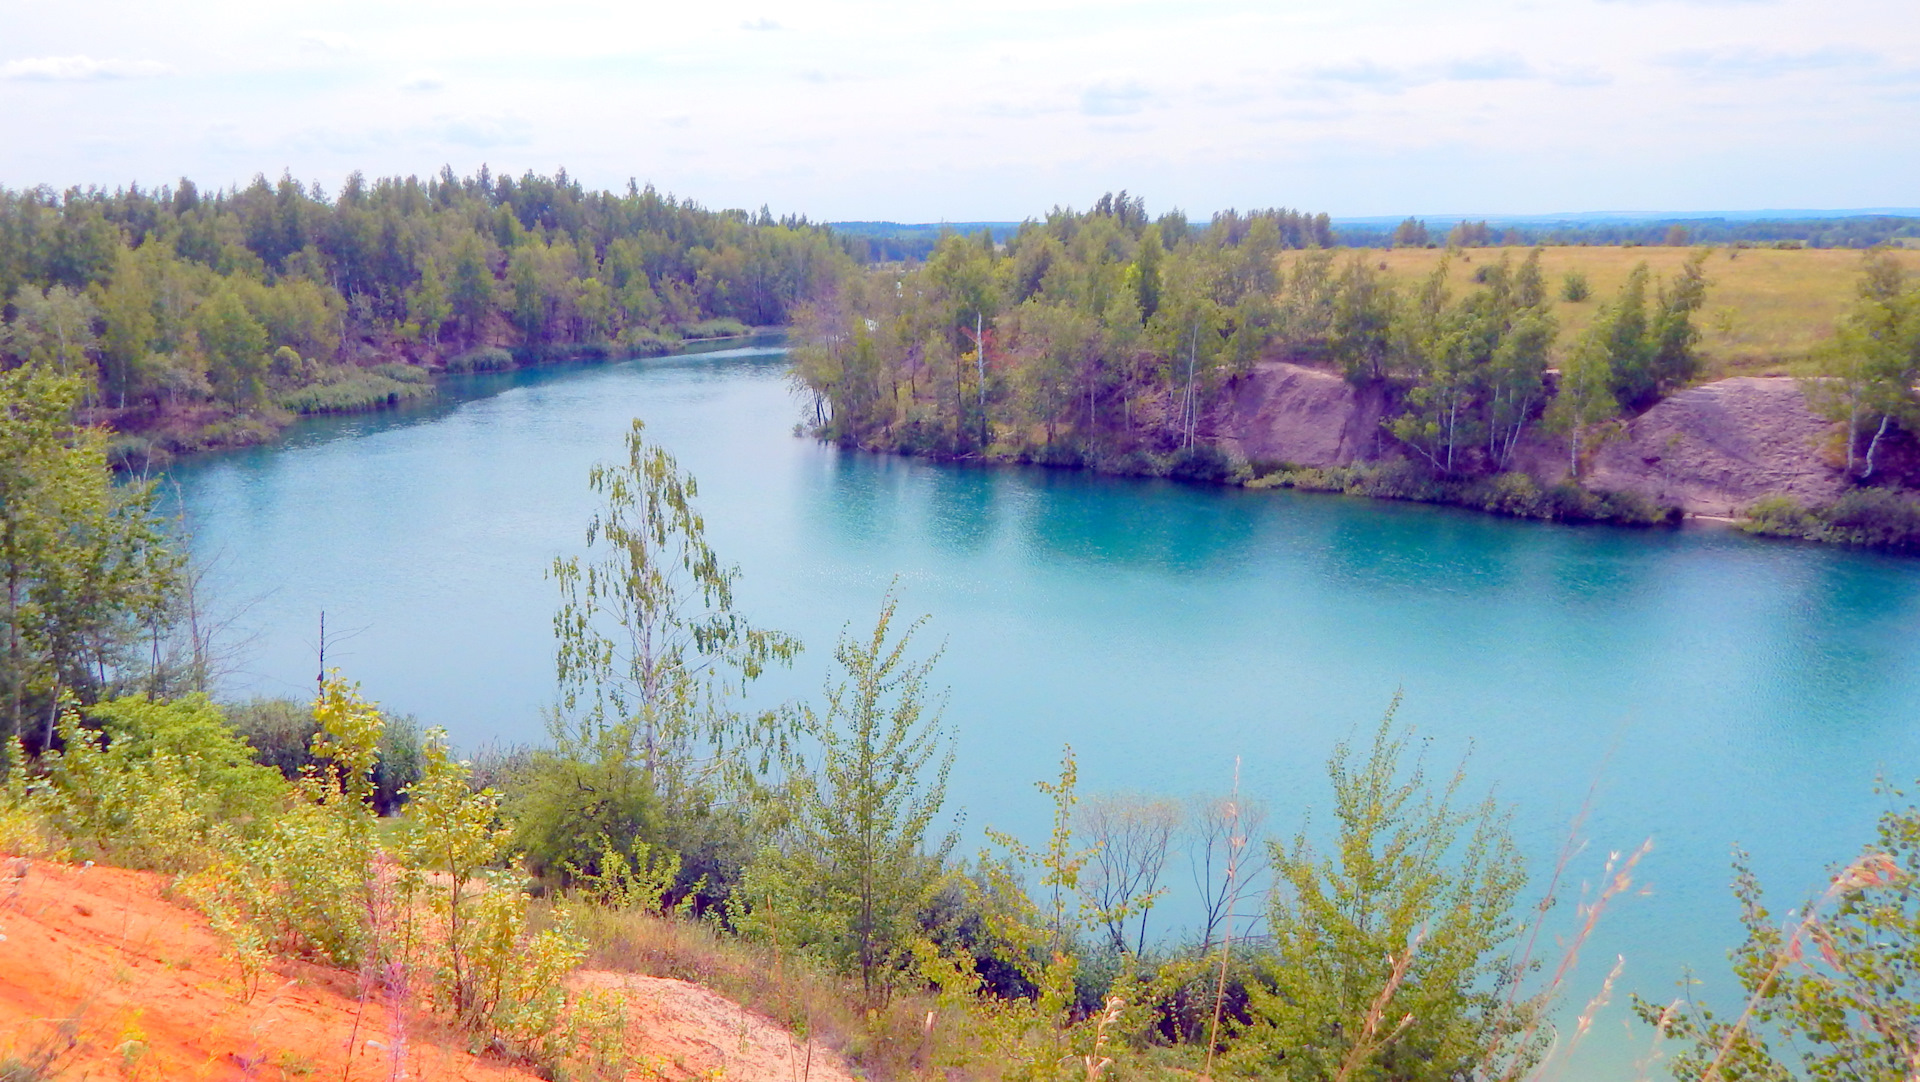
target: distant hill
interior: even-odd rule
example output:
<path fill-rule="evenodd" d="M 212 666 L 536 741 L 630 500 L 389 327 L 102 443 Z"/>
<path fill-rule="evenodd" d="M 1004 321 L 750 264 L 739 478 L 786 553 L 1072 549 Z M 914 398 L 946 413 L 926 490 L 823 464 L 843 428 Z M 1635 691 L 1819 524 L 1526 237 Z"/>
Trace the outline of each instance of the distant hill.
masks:
<path fill-rule="evenodd" d="M 868 259 L 873 262 L 916 261 L 926 258 L 942 236 L 949 232 L 976 236 L 983 230 L 991 230 L 996 242 L 1004 241 L 1018 230 L 1020 222 L 972 222 L 902 223 L 883 221 L 847 221 L 826 223 L 835 233 L 864 240 L 868 247 Z"/>
<path fill-rule="evenodd" d="M 1444 247 L 1452 230 L 1463 225 L 1472 229 L 1477 243 L 1525 245 L 1652 245 L 1668 243 L 1678 226 L 1690 244 L 1785 244 L 1819 248 L 1866 248 L 1885 243 L 1920 242 L 1920 206 L 1842 210 L 1797 209 L 1684 212 L 1590 211 L 1532 215 L 1466 214 L 1413 215 L 1412 219 L 1425 224 L 1431 244 Z M 865 241 L 869 262 L 918 261 L 927 257 L 942 236 L 949 232 L 972 236 L 989 229 L 997 242 L 1016 234 L 1021 223 L 1005 221 L 906 223 L 886 221 L 844 221 L 827 223 L 835 233 Z M 1396 229 L 1410 216 L 1333 217 L 1337 245 L 1347 247 L 1391 247 Z"/>
<path fill-rule="evenodd" d="M 1664 244 L 1675 238 L 1677 228 L 1690 244 L 1794 244 L 1818 248 L 1864 248 L 1920 237 L 1920 208 L 1870 208 L 1855 210 L 1772 210 L 1675 213 L 1606 211 L 1540 215 L 1437 215 L 1413 217 L 1424 224 L 1433 244 L 1445 245 L 1449 234 L 1460 228 L 1498 244 Z M 1352 247 L 1388 247 L 1404 218 L 1367 217 L 1332 220 L 1341 244 Z"/>

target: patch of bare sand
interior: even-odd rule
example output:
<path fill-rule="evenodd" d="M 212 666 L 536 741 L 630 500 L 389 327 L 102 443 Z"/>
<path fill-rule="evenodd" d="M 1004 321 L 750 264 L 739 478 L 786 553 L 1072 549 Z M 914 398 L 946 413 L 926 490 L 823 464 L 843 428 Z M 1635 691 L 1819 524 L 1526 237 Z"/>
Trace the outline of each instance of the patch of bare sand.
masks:
<path fill-rule="evenodd" d="M 0 1057 L 49 1053 L 56 1077 L 104 1080 L 273 1080 L 311 1077 L 366 1082 L 404 1077 L 419 1082 L 526 1082 L 537 1077 L 499 1059 L 469 1054 L 464 1037 L 412 1011 L 395 1012 L 378 1000 L 361 1002 L 351 973 L 295 962 L 277 962 L 252 986 L 203 916 L 165 897 L 166 876 L 0 856 Z"/>
<path fill-rule="evenodd" d="M 1382 443 L 1381 421 L 1384 403 L 1378 391 L 1357 389 L 1339 373 L 1279 360 L 1264 360 L 1236 382 L 1225 404 L 1208 419 L 1212 435 L 1227 452 L 1242 460 L 1276 462 L 1315 468 L 1341 467 L 1378 456 Z"/>
<path fill-rule="evenodd" d="M 855 1082 L 857 1077 L 839 1056 L 816 1043 L 799 1040 L 787 1028 L 704 987 L 679 980 L 605 971 L 584 971 L 571 978 L 577 988 L 617 992 L 627 1000 L 628 1051 L 643 1076 L 679 1082 L 722 1078 L 732 1082 Z"/>
<path fill-rule="evenodd" d="M 1838 426 L 1813 411 L 1798 380 L 1785 378 L 1734 377 L 1677 392 L 1626 423 L 1619 437 L 1605 442 L 1591 459 L 1584 481 L 1594 489 L 1635 492 L 1705 518 L 1737 515 L 1763 496 L 1785 495 L 1807 504 L 1825 504 L 1837 498 L 1846 488 L 1842 467 L 1828 460 Z"/>

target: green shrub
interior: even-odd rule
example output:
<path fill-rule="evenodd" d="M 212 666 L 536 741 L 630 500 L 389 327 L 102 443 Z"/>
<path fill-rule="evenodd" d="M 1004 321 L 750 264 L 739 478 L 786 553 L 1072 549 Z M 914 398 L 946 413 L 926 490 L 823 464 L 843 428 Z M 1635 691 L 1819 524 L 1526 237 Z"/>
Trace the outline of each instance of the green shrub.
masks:
<path fill-rule="evenodd" d="M 307 772 L 321 768 L 326 760 L 314 752 L 314 742 L 321 732 L 309 705 L 287 698 L 257 698 L 226 707 L 230 726 L 251 745 L 254 762 L 277 769 L 288 781 L 297 781 Z M 412 714 L 385 715 L 374 770 L 373 804 L 377 815 L 393 815 L 404 804 L 406 789 L 420 779 L 422 766 L 421 727 Z"/>
<path fill-rule="evenodd" d="M 283 394 L 278 401 L 282 408 L 304 415 L 327 413 L 360 412 L 387 408 L 432 396 L 434 388 L 424 370 L 405 365 L 383 365 L 368 369 L 335 369 L 320 382 Z"/>
<path fill-rule="evenodd" d="M 691 339 L 733 337 L 749 334 L 752 329 L 737 319 L 729 317 L 707 319 L 681 327 L 682 336 Z"/>
<path fill-rule="evenodd" d="M 1920 1047 L 1913 1025 L 1920 1003 L 1912 978 L 1920 952 L 1920 893 L 1913 888 L 1920 868 L 1920 813 L 1910 804 L 1883 812 L 1875 840 L 1855 861 L 1834 870 L 1824 891 L 1781 916 L 1771 907 L 1744 852 L 1736 855 L 1734 889 L 1747 935 L 1730 956 L 1745 1008 L 1737 1013 L 1704 1003 L 1694 980 L 1682 980 L 1680 995 L 1668 1006 L 1633 997 L 1635 1013 L 1678 1049 L 1671 1054 L 1671 1077 L 1697 1079 L 1910 1079 Z M 1906 794 L 1883 786 L 1882 795 L 1891 806 Z"/>
<path fill-rule="evenodd" d="M 1234 465 L 1224 451 L 1212 444 L 1196 444 L 1174 453 L 1167 469 L 1167 476 L 1178 479 L 1215 483 L 1224 482 L 1233 475 Z"/>
<path fill-rule="evenodd" d="M 1575 270 L 1566 272 L 1563 278 L 1560 294 L 1562 300 L 1569 303 L 1579 303 L 1587 300 L 1591 295 L 1591 288 L 1585 272 Z"/>
<path fill-rule="evenodd" d="M 1857 545 L 1902 549 L 1920 546 L 1920 501 L 1907 494 L 1881 488 L 1860 488 L 1847 492 L 1824 513 L 1834 539 Z"/>
<path fill-rule="evenodd" d="M 402 383 L 425 385 L 431 385 L 431 375 L 426 369 L 413 365 L 401 363 L 383 363 L 366 370 L 372 373 Z"/>
<path fill-rule="evenodd" d="M 619 344 L 623 350 L 634 356 L 663 356 L 681 348 L 683 341 L 680 334 L 670 328 L 654 329 L 643 327 L 631 327 L 622 333 Z"/>
<path fill-rule="evenodd" d="M 514 825 L 513 840 L 529 872 L 545 882 L 566 887 L 576 875 L 603 875 L 602 856 L 610 846 L 631 855 L 633 841 L 659 838 L 658 802 L 639 756 L 624 748 L 607 745 L 578 756 L 545 750 L 535 752 L 526 768 L 510 781 L 505 800 L 508 817 Z"/>
<path fill-rule="evenodd" d="M 1770 496 L 1757 501 L 1747 509 L 1738 525 L 1743 531 L 1760 535 L 1808 539 L 1817 539 L 1823 526 L 1818 517 L 1790 496 Z"/>
<path fill-rule="evenodd" d="M 493 372 L 511 370 L 515 365 L 514 355 L 507 350 L 496 347 L 479 347 L 464 352 L 448 359 L 445 365 L 446 371 L 453 373 Z"/>
<path fill-rule="evenodd" d="M 1849 491 L 1826 507 L 1806 508 L 1789 497 L 1767 497 L 1749 507 L 1739 524 L 1741 529 L 1756 534 L 1907 551 L 1920 550 L 1920 498 L 1905 492 L 1881 488 L 1860 488 Z"/>

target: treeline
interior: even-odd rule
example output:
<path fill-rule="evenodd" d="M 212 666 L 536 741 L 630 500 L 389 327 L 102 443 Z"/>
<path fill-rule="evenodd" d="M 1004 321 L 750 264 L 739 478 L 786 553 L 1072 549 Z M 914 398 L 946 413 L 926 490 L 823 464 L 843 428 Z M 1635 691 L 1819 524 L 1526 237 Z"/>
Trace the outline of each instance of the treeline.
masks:
<path fill-rule="evenodd" d="M 1568 438 L 1577 476 L 1583 436 L 1624 412 L 1641 410 L 1697 373 L 1695 315 L 1708 287 L 1699 257 L 1663 284 L 1640 266 L 1564 357 L 1556 353 L 1555 297 L 1586 298 L 1584 278 L 1547 283 L 1537 256 L 1479 264 L 1470 290 L 1456 297 L 1445 261 L 1412 290 L 1363 255 L 1342 256 L 1321 246 L 1323 219 L 1282 211 L 1219 215 L 1201 229 L 1172 213 L 1150 222 L 1139 201 L 1122 199 L 1028 223 L 1004 247 L 950 234 L 923 266 L 873 271 L 796 310 L 794 375 L 814 395 L 814 419 L 822 434 L 850 445 L 951 457 L 982 457 L 1221 480 L 1236 468 L 1212 442 L 1213 428 L 1234 388 L 1262 358 L 1283 357 L 1339 366 L 1352 382 L 1386 401 L 1385 439 L 1443 479 L 1466 479 L 1508 472 L 1528 431 L 1543 423 Z"/>
<path fill-rule="evenodd" d="M 1003 247 L 984 237 L 946 236 L 922 266 L 872 271 L 795 310 L 795 375 L 814 395 L 816 420 L 824 433 L 849 443 L 915 453 L 1025 457 L 1054 463 L 1194 450 L 1206 402 L 1227 377 L 1248 370 L 1277 337 L 1307 335 L 1326 309 L 1325 281 L 1306 277 L 1282 283 L 1280 253 L 1321 243 L 1327 220 L 1291 211 L 1225 212 L 1199 227 L 1175 211 L 1150 221 L 1142 199 L 1106 196 L 1090 211 L 1055 210 L 1043 221 L 1028 221 Z"/>
<path fill-rule="evenodd" d="M 203 192 L 189 180 L 158 189 L 0 190 L 0 299 L 5 299 L 0 364 L 42 359 L 83 378 L 100 418 L 128 428 L 154 427 L 157 414 L 193 412 L 199 425 L 229 423 L 234 438 L 275 422 L 274 412 L 376 405 L 421 392 L 406 367 L 493 368 L 558 355 L 660 352 L 682 340 L 786 322 L 795 303 L 822 290 L 853 264 L 846 242 L 802 219 L 715 210 L 630 184 L 626 193 L 589 192 L 566 174 L 493 177 L 484 167 L 476 175 L 366 179 L 354 173 L 334 195 L 284 176 L 276 184 L 258 176 L 248 187 Z"/>
<path fill-rule="evenodd" d="M 1538 221 L 1461 220 L 1450 225 L 1410 217 L 1395 225 L 1338 224 L 1336 231 L 1338 245 L 1357 248 L 1522 246 L 1684 246 L 1702 244 L 1729 247 L 1845 248 L 1864 249 L 1920 237 L 1920 218 L 1882 215 L 1864 215 L 1838 218 L 1738 220 L 1714 218 L 1542 222 Z"/>

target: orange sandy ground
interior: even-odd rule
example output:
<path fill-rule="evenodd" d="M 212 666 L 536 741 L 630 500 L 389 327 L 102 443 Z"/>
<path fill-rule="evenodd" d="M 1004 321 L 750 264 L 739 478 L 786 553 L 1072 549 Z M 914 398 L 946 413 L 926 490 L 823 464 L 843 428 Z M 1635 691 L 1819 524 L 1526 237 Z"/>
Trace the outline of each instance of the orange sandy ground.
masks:
<path fill-rule="evenodd" d="M 388 1080 L 530 1080 L 539 1077 L 500 1058 L 468 1053 L 470 1037 L 411 1010 L 397 1016 L 382 1000 L 359 1001 L 355 974 L 301 962 L 277 960 L 249 996 L 244 975 L 202 915 L 163 896 L 167 877 L 106 867 L 81 867 L 0 856 L 0 1061 L 50 1056 L 51 1077 L 63 1080 Z M 575 986 L 619 994 L 626 1004 L 627 1078 L 671 1082 L 811 1079 L 815 1082 L 854 1082 L 839 1056 L 795 1040 L 784 1028 L 696 984 L 627 974 L 582 972 Z"/>
<path fill-rule="evenodd" d="M 335 1079 L 352 1080 L 525 1080 L 535 1075 L 465 1051 L 465 1038 L 413 1013 L 397 1022 L 383 1002 L 357 1000 L 354 974 L 296 962 L 275 962 L 249 998 L 241 972 L 203 917 L 162 897 L 163 877 L 104 867 L 84 867 L 0 858 L 0 1039 L 0 1061 L 51 1053 L 54 1076 L 61 1079 L 119 1080 Z"/>

